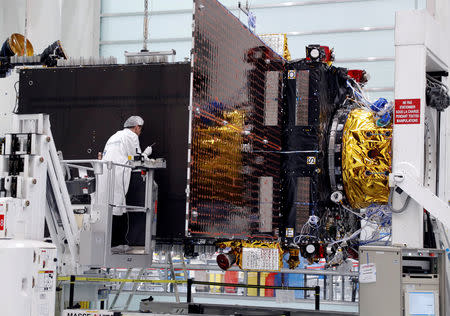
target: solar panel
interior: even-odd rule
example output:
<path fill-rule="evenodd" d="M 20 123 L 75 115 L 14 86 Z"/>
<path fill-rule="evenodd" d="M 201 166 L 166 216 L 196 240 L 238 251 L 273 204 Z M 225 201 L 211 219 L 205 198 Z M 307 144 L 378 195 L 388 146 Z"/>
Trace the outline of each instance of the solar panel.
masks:
<path fill-rule="evenodd" d="M 277 234 L 280 212 L 280 158 L 278 152 L 281 148 L 282 73 L 285 61 L 248 29 L 230 12 L 217 1 L 197 0 L 195 4 L 194 18 L 193 77 L 191 108 L 189 170 L 189 190 L 187 226 L 187 235 L 192 237 L 213 238 L 244 238 L 260 236 L 273 236 Z"/>

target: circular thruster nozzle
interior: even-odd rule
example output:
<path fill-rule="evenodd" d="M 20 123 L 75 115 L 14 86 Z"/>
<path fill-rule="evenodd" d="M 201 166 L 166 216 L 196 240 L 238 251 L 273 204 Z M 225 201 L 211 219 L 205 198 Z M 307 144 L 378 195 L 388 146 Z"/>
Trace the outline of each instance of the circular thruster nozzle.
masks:
<path fill-rule="evenodd" d="M 310 52 L 310 56 L 315 59 L 317 59 L 320 55 L 320 53 L 318 49 L 316 48 L 312 49 Z"/>
<path fill-rule="evenodd" d="M 343 193 L 340 191 L 336 191 L 331 194 L 331 199 L 334 203 L 338 203 L 342 201 L 343 197 Z"/>
<path fill-rule="evenodd" d="M 310 254 L 313 254 L 315 251 L 315 246 L 312 244 L 308 244 L 306 247 L 306 252 Z"/>
<path fill-rule="evenodd" d="M 228 270 L 236 261 L 236 256 L 232 253 L 221 253 L 216 258 L 218 266 L 223 270 Z"/>

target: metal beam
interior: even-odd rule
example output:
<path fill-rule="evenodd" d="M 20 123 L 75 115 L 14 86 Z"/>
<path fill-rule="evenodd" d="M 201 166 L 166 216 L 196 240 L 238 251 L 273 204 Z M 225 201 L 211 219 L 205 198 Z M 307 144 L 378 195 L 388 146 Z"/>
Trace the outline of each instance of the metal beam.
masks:
<path fill-rule="evenodd" d="M 167 43 L 174 42 L 189 41 L 189 43 L 192 39 L 192 37 L 177 37 L 173 38 L 164 38 L 154 39 L 150 38 L 147 42 L 148 43 Z M 100 45 L 117 45 L 136 44 L 141 44 L 144 42 L 141 40 L 112 40 L 108 41 L 100 41 Z"/>
<path fill-rule="evenodd" d="M 283 273 L 296 274 L 319 275 L 324 275 L 347 276 L 358 276 L 358 272 L 342 272 L 323 270 L 299 269 L 292 270 L 290 269 L 283 268 L 278 271 L 259 271 L 262 272 L 272 272 Z M 223 271 L 216 265 L 189 264 L 188 264 L 184 267 L 189 270 L 200 270 Z M 150 268 L 161 269 L 170 268 L 168 264 L 163 264 L 153 263 Z M 184 266 L 181 264 L 174 264 L 173 267 L 178 270 L 183 270 Z M 226 271 L 243 271 L 235 266 Z M 245 270 L 251 272 L 258 272 L 258 270 Z"/>
<path fill-rule="evenodd" d="M 431 191 L 427 188 L 422 185 L 416 180 L 412 176 L 405 172 L 399 172 L 390 175 L 390 182 L 401 188 L 402 190 L 418 203 L 421 207 L 426 209 L 432 215 L 449 229 L 450 229 L 450 206 Z M 404 211 L 407 212 L 408 210 Z"/>
<path fill-rule="evenodd" d="M 376 1 L 374 0 L 310 0 L 308 1 L 292 1 L 279 3 L 265 4 L 256 4 L 251 6 L 252 10 L 274 8 L 299 7 L 306 6 L 326 5 L 333 4 L 351 3 L 358 2 L 365 2 Z M 192 13 L 192 9 L 176 9 L 174 10 L 154 10 L 149 12 L 150 16 L 155 15 L 178 14 L 188 14 Z M 99 16 L 102 18 L 107 17 L 116 17 L 139 16 L 144 16 L 144 11 L 137 11 L 133 12 L 121 12 L 103 13 Z M 227 9 L 230 10 L 237 10 L 240 9 L 236 6 L 228 6 Z"/>
<path fill-rule="evenodd" d="M 355 58 L 337 59 L 336 58 L 335 63 L 353 63 L 370 62 L 374 62 L 391 61 L 395 61 L 395 57 L 361 57 L 359 58 Z"/>
<path fill-rule="evenodd" d="M 324 34 L 347 33 L 365 32 L 382 31 L 390 31 L 394 30 L 394 26 L 380 26 L 376 27 L 370 26 L 364 26 L 366 27 L 352 28 L 330 29 L 319 30 L 305 31 L 296 31 L 286 32 L 285 34 L 288 36 L 301 36 L 312 35 Z"/>

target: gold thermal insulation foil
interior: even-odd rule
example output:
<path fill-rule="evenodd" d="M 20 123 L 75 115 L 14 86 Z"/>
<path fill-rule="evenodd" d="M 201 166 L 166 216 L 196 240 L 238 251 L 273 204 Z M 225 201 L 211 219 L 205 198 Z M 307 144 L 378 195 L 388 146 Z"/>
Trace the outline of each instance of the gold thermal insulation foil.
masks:
<path fill-rule="evenodd" d="M 283 265 L 283 251 L 281 246 L 279 242 L 260 241 L 256 240 L 255 241 L 237 240 L 230 241 L 220 242 L 216 245 L 223 249 L 226 248 L 231 248 L 231 252 L 236 255 L 236 264 L 243 270 L 243 248 L 263 248 L 278 249 L 278 253 L 279 267 L 281 268 Z M 296 264 L 293 269 L 299 264 Z M 296 252 L 298 258 L 298 252 Z"/>
<path fill-rule="evenodd" d="M 364 109 L 355 109 L 350 112 L 345 125 L 342 143 L 342 171 L 344 187 L 347 199 L 352 208 L 365 208 L 372 204 L 383 204 L 387 203 L 389 194 L 388 177 L 391 170 L 391 164 L 392 156 L 391 152 L 392 132 L 392 127 L 378 127 L 373 113 Z"/>

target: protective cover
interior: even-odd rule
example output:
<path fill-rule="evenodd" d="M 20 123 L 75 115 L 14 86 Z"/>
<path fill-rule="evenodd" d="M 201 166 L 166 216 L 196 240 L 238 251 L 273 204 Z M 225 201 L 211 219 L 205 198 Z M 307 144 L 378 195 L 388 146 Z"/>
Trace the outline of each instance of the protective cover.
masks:
<path fill-rule="evenodd" d="M 382 204 L 388 202 L 389 193 L 388 178 L 391 168 L 391 163 L 392 155 L 391 151 L 392 135 L 392 127 L 388 127 L 382 128 L 378 127 L 371 111 L 363 109 L 354 109 L 350 113 L 345 124 L 342 145 L 342 172 L 344 187 L 347 199 L 352 208 L 364 208 L 373 203 Z"/>
<path fill-rule="evenodd" d="M 268 237 L 276 235 L 280 206 L 280 160 L 278 152 L 281 148 L 281 91 L 284 60 L 270 49 L 256 36 L 252 33 L 231 13 L 217 1 L 205 0 L 196 0 L 194 13 L 193 82 L 191 117 L 189 168 L 188 172 L 190 180 L 187 214 L 187 236 L 220 238 L 260 236 Z"/>
<path fill-rule="evenodd" d="M 285 89 L 284 99 L 283 142 L 282 168 L 283 172 L 282 185 L 283 191 L 282 210 L 285 228 L 299 231 L 311 214 L 319 215 L 327 207 L 333 207 L 330 202 L 330 182 L 328 174 L 327 155 L 328 136 L 331 120 L 337 108 L 341 105 L 346 94 L 346 71 L 342 68 L 330 67 L 325 64 L 301 60 L 289 63 L 284 75 Z"/>

